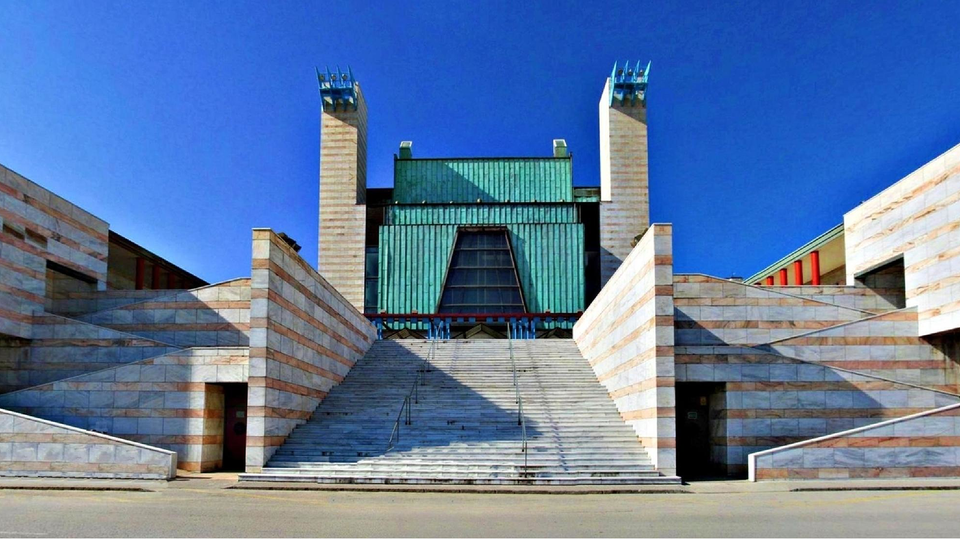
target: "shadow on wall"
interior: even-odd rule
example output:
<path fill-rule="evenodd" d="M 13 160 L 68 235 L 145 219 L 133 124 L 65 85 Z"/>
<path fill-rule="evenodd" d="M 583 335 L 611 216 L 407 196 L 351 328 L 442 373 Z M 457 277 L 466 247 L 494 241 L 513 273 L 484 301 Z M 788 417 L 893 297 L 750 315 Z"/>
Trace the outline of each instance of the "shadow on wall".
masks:
<path fill-rule="evenodd" d="M 232 347 L 249 345 L 250 282 L 249 278 L 241 278 L 189 291 L 183 291 L 82 316 L 80 320 L 180 347 Z"/>
<path fill-rule="evenodd" d="M 856 286 L 867 288 L 885 300 L 895 309 L 901 309 L 906 307 L 905 288 L 905 274 L 904 259 L 901 255 L 896 260 L 857 277 L 855 281 Z"/>
<path fill-rule="evenodd" d="M 928 343 L 944 357 L 944 370 L 948 377 L 947 384 L 954 386 L 956 392 L 960 394 L 960 330 L 953 330 L 932 335 L 921 338 L 921 341 Z"/>
<path fill-rule="evenodd" d="M 112 367 L 123 365 L 179 350 L 161 342 L 55 315 L 39 315 L 34 317 L 32 340 L 4 340 L 0 345 L 0 393 L 9 392 Z"/>
<path fill-rule="evenodd" d="M 423 384 L 416 388 L 418 401 L 411 406 L 410 425 L 405 424 L 405 413 L 400 419 L 400 436 L 390 448 L 390 439 L 405 397 L 412 391 L 425 351 L 411 350 L 402 342 L 385 340 L 376 342 L 370 352 L 355 365 L 345 380 L 331 391 L 307 423 L 299 425 L 271 459 L 271 466 L 293 459 L 299 462 L 321 461 L 350 463 L 391 453 L 427 448 L 441 448 L 460 443 L 483 443 L 514 442 L 519 452 L 522 435 L 513 394 L 512 375 L 504 377 L 503 385 L 499 390 L 508 398 L 506 407 L 489 400 L 455 376 L 484 376 L 483 359 L 462 359 L 447 372 L 429 364 L 423 375 Z M 542 434 L 537 426 L 527 424 L 526 431 L 528 440 Z"/>

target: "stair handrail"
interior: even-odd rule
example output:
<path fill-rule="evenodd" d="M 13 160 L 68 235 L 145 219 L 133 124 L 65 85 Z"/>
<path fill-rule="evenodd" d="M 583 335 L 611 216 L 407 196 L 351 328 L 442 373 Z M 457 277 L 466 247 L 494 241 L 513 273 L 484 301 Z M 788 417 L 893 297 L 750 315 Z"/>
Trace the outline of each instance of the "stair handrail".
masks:
<path fill-rule="evenodd" d="M 430 346 L 427 353 L 421 362 L 417 369 L 417 374 L 410 390 L 404 398 L 389 438 L 387 446 L 388 451 L 392 449 L 394 445 L 394 437 L 399 443 L 401 428 L 401 419 L 403 419 L 405 425 L 412 425 L 412 414 L 411 416 L 412 403 L 419 403 L 419 393 L 418 389 L 420 385 L 425 384 L 424 374 L 426 373 L 428 363 L 431 362 L 435 355 L 436 340 L 430 340 Z"/>
<path fill-rule="evenodd" d="M 515 358 L 513 348 L 513 339 L 508 338 L 508 346 L 513 374 L 513 380 L 515 388 L 515 397 L 518 408 L 518 424 L 521 429 L 521 437 L 522 439 L 521 448 L 524 458 L 523 469 L 525 476 L 528 470 L 528 448 L 525 421 L 522 398 L 519 388 L 517 372 Z"/>

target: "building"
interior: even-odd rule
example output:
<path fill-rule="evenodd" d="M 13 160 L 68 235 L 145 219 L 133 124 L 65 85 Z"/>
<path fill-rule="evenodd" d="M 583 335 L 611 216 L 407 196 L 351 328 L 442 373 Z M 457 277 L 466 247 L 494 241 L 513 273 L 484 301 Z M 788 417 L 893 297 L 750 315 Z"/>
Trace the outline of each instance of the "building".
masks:
<path fill-rule="evenodd" d="M 554 140 L 551 157 L 471 158 L 414 158 L 412 141 L 402 142 L 394 160 L 393 188 L 367 190 L 365 173 L 367 109 L 360 87 L 350 72 L 318 74 L 322 104 L 319 270 L 360 309 L 368 313 L 411 314 L 485 314 L 578 313 L 586 307 L 633 247 L 631 242 L 649 226 L 645 93 L 649 67 L 638 65 L 615 69 L 600 98 L 602 171 L 598 188 L 573 188 L 572 157 L 563 139 Z"/>
<path fill-rule="evenodd" d="M 743 281 L 673 271 L 672 225 L 649 223 L 646 110 L 650 64 L 616 67 L 599 88 L 600 176 L 592 189 L 572 186 L 572 154 L 562 139 L 554 139 L 552 155 L 503 158 L 415 158 L 411 141 L 402 142 L 394 159 L 393 188 L 366 189 L 368 107 L 352 72 L 317 72 L 322 106 L 318 270 L 299 256 L 295 241 L 267 229 L 253 229 L 251 275 L 210 285 L 111 231 L 104 222 L 8 169 L 0 168 L 0 333 L 0 475 L 168 478 L 177 470 L 245 470 L 241 479 L 336 482 L 529 483 L 551 484 L 677 482 L 682 477 L 719 474 L 755 478 L 960 477 L 960 146 L 955 147 L 844 215 L 842 223 Z"/>

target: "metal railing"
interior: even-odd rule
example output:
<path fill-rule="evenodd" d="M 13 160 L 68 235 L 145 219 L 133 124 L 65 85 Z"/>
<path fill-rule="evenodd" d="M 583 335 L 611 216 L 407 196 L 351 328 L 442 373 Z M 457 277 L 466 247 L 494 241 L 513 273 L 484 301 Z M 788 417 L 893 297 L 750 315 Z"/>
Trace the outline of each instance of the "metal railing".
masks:
<path fill-rule="evenodd" d="M 432 360 L 435 356 L 436 350 L 436 340 L 430 340 L 430 346 L 427 353 L 418 367 L 416 376 L 411 389 L 405 397 L 390 435 L 387 446 L 388 451 L 394 447 L 394 439 L 399 443 L 401 434 L 401 425 L 412 425 L 412 405 L 419 402 L 419 386 L 425 385 L 425 375 Z"/>
<path fill-rule="evenodd" d="M 523 473 L 526 474 L 528 469 L 528 448 L 522 397 L 519 388 L 515 357 L 513 349 L 513 339 L 508 339 L 508 344 L 509 352 L 513 374 L 513 381 L 515 388 L 515 397 L 518 408 L 518 424 L 521 429 L 521 437 L 522 441 L 521 448 L 524 458 Z"/>
<path fill-rule="evenodd" d="M 473 314 L 469 313 L 445 314 L 430 314 L 366 313 L 365 315 L 374 325 L 377 331 L 377 339 L 384 339 L 384 332 L 395 332 L 405 329 L 426 333 L 426 339 L 451 339 L 451 326 L 456 325 L 461 327 L 466 325 L 485 324 L 493 326 L 506 327 L 509 337 L 513 339 L 537 339 L 538 329 L 547 330 L 551 328 L 571 328 L 583 313 L 544 313 Z"/>

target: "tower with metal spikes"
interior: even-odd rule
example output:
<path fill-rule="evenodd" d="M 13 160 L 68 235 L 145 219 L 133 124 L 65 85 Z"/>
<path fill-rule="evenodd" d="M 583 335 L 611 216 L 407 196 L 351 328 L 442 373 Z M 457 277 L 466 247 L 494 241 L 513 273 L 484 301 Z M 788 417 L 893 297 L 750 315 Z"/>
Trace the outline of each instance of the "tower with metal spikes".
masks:
<path fill-rule="evenodd" d="M 321 275 L 361 312 L 364 306 L 364 268 L 365 258 L 367 109 L 360 87 L 349 66 L 345 73 L 338 66 L 335 71 L 328 68 L 323 72 L 316 70 L 321 101 L 320 182 L 318 268 Z"/>
<path fill-rule="evenodd" d="M 632 240 L 649 227 L 649 206 L 647 128 L 647 84 L 651 63 L 642 66 L 639 61 L 633 65 L 626 61 L 623 65 L 616 63 L 605 84 L 599 103 L 601 194 L 600 204 L 601 286 L 605 285 L 632 249 Z"/>

